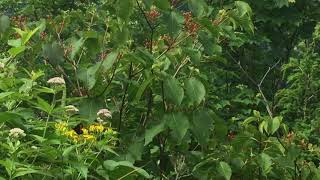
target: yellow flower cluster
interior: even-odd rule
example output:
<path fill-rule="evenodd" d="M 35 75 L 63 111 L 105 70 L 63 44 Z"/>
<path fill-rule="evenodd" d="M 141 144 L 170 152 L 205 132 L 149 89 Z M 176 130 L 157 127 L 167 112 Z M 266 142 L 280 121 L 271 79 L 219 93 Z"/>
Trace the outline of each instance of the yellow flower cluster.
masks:
<path fill-rule="evenodd" d="M 102 133 L 104 130 L 104 126 L 101 124 L 93 124 L 89 126 L 89 131 L 91 132 L 98 133 Z"/>
<path fill-rule="evenodd" d="M 82 134 L 77 134 L 73 129 L 69 129 L 67 123 L 63 122 L 60 122 L 55 124 L 56 131 L 60 134 L 61 134 L 72 140 L 72 141 L 77 143 L 80 142 L 89 142 L 96 141 L 96 137 L 94 134 L 90 134 L 91 132 L 93 133 L 98 132 L 102 133 L 104 129 L 103 125 L 93 125 L 89 126 L 89 130 L 85 128 L 81 128 Z"/>

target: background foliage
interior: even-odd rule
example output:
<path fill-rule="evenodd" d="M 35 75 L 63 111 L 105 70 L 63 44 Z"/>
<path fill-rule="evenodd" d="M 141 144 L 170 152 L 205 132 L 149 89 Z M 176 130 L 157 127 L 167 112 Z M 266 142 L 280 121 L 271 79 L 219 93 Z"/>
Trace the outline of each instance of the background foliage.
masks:
<path fill-rule="evenodd" d="M 318 146 L 320 134 L 319 114 L 320 64 L 320 4 L 318 0 L 262 0 L 258 1 L 250 0 L 235 1 L 231 0 L 76 0 L 68 1 L 60 0 L 1 0 L 0 5 L 0 129 L 0 179 L 197 179 L 320 179 L 319 159 L 320 151 Z"/>

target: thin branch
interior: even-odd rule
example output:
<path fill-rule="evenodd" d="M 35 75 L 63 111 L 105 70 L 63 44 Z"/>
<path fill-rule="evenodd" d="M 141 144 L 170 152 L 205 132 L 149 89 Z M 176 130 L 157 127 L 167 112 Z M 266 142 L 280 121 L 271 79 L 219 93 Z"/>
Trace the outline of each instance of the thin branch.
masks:
<path fill-rule="evenodd" d="M 125 85 L 124 93 L 122 97 L 122 101 L 119 114 L 118 132 L 120 132 L 122 123 L 122 118 L 124 110 L 125 102 L 126 97 L 128 89 L 130 83 L 131 82 L 127 82 L 126 87 Z M 128 75 L 128 80 L 130 81 L 132 76 L 133 63 L 131 61 L 129 70 Z"/>

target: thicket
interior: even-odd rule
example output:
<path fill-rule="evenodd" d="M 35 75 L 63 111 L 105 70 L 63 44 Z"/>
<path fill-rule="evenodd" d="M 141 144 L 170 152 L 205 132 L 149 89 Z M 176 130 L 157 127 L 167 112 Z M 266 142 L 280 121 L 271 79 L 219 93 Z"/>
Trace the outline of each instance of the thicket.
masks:
<path fill-rule="evenodd" d="M 246 0 L 240 1 L 224 0 L 113 0 L 0 0 L 0 179 L 198 179 L 320 179 L 320 120 L 320 2 L 316 0 Z"/>

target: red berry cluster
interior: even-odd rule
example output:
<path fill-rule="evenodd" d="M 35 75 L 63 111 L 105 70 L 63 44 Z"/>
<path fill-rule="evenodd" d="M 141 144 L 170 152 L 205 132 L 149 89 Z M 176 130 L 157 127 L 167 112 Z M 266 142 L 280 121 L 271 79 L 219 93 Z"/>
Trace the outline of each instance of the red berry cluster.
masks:
<path fill-rule="evenodd" d="M 19 27 L 22 27 L 26 24 L 27 18 L 26 16 L 15 16 L 11 17 L 11 21 L 14 22 L 12 23 Z"/>
<path fill-rule="evenodd" d="M 230 141 L 234 139 L 236 136 L 235 132 L 231 131 L 228 133 L 228 140 L 230 140 Z"/>
<path fill-rule="evenodd" d="M 40 38 L 41 40 L 45 40 L 47 36 L 47 33 L 43 31 L 43 32 L 40 33 Z"/>
<path fill-rule="evenodd" d="M 186 12 L 182 15 L 184 16 L 185 27 L 187 30 L 191 35 L 195 35 L 197 32 L 200 26 L 195 22 L 193 21 L 192 17 L 192 13 L 190 12 Z"/>
<path fill-rule="evenodd" d="M 155 9 L 153 9 L 151 10 L 146 12 L 146 15 L 149 21 L 151 22 L 155 22 L 158 17 L 160 16 L 160 12 Z"/>
<path fill-rule="evenodd" d="M 167 35 L 163 35 L 159 37 L 161 38 L 160 39 L 164 41 L 166 44 L 171 45 L 174 43 L 174 39 Z"/>

